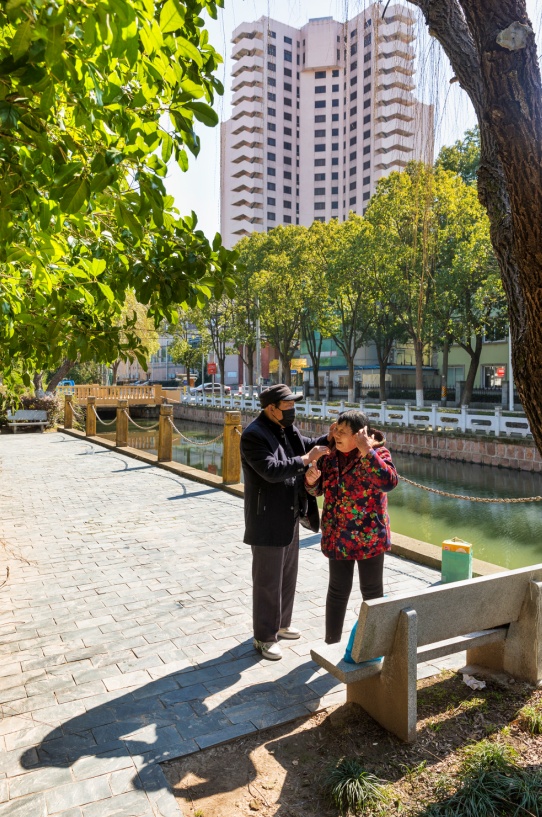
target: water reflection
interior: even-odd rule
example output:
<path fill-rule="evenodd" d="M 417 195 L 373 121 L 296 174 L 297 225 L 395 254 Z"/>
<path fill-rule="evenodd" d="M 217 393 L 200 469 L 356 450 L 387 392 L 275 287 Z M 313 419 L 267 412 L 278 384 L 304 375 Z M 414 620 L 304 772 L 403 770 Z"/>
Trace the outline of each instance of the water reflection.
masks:
<path fill-rule="evenodd" d="M 388 498 L 393 531 L 439 546 L 444 539 L 456 536 L 473 543 L 475 557 L 510 568 L 542 562 L 542 503 L 502 504 L 482 504 L 435 495 L 401 482 Z M 511 497 L 542 496 L 542 475 L 394 453 L 394 460 L 400 474 L 423 485 L 452 493 L 484 497 Z M 210 473 L 222 475 L 222 440 L 207 446 L 189 445 L 176 435 L 174 439 L 173 460 Z M 185 436 L 197 443 L 213 439 L 222 432 L 222 427 L 175 420 Z M 158 440 L 158 430 L 143 432 L 131 427 L 128 445 L 156 453 Z M 113 432 L 98 424 L 98 434 L 114 440 Z M 152 425 L 157 421 L 137 419 L 139 425 Z"/>

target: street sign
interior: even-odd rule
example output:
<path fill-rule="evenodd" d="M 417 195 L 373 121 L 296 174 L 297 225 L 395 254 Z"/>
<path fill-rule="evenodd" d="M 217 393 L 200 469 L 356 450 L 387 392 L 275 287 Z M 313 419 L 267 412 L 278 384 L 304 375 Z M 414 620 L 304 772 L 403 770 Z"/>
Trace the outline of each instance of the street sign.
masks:
<path fill-rule="evenodd" d="M 207 373 L 210 375 L 216 375 L 217 373 L 217 364 L 214 362 L 208 362 L 207 365 Z"/>
<path fill-rule="evenodd" d="M 291 369 L 291 374 L 297 374 L 297 370 L 295 369 Z"/>
<path fill-rule="evenodd" d="M 505 376 L 505 366 L 499 366 L 497 367 L 496 368 L 496 377 L 500 378 L 504 378 Z"/>

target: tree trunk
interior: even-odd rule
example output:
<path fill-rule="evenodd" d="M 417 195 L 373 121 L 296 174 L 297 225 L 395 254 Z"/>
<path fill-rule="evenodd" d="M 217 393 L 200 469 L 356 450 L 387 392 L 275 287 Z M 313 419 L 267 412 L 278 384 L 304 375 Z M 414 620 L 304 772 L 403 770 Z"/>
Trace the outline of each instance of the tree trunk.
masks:
<path fill-rule="evenodd" d="M 542 452 L 542 334 L 540 330 L 542 307 L 539 294 L 542 289 L 542 183 L 540 171 L 542 164 L 542 84 L 534 35 L 526 11 L 525 0 L 408 0 L 421 9 L 433 35 L 441 42 L 461 85 L 467 92 L 474 106 L 480 127 L 481 143 L 481 161 L 478 176 L 479 198 L 489 214 L 492 242 L 497 257 L 508 302 L 512 341 L 513 367 L 516 385 L 538 449 Z M 518 33 L 515 44 L 509 37 L 507 30 L 513 23 Z"/>
<path fill-rule="evenodd" d="M 313 360 L 313 371 L 314 393 L 314 398 L 316 402 L 320 401 L 319 373 L 319 362 Z"/>
<path fill-rule="evenodd" d="M 417 407 L 423 407 L 424 403 L 423 374 L 423 342 L 419 339 L 415 339 L 414 342 L 415 360 L 416 404 Z"/>
<path fill-rule="evenodd" d="M 120 358 L 112 364 L 112 385 L 117 385 L 118 370 L 121 362 Z"/>
<path fill-rule="evenodd" d="M 447 401 L 447 384 L 448 380 L 449 358 L 450 338 L 446 337 L 443 348 L 443 361 L 442 368 L 441 391 L 441 405 L 445 406 Z"/>
<path fill-rule="evenodd" d="M 477 335 L 475 339 L 475 348 L 462 344 L 461 345 L 468 353 L 470 357 L 470 363 L 461 399 L 460 405 L 469 405 L 471 401 L 474 384 L 479 365 L 483 344 L 482 335 Z"/>
<path fill-rule="evenodd" d="M 33 378 L 34 391 L 36 393 L 43 390 L 43 374 L 45 373 L 41 372 L 35 372 Z"/>
<path fill-rule="evenodd" d="M 290 358 L 286 355 L 279 353 L 282 366 L 282 382 L 286 385 L 290 387 L 291 385 L 291 373 Z"/>
<path fill-rule="evenodd" d="M 347 357 L 348 369 L 348 394 L 347 399 L 349 403 L 354 403 L 354 357 Z"/>
<path fill-rule="evenodd" d="M 220 389 L 220 393 L 223 398 L 225 391 L 224 393 L 225 378 L 225 357 L 219 357 L 218 364 L 219 362 L 220 380 L 221 378 Z"/>
<path fill-rule="evenodd" d="M 50 392 L 54 391 L 62 379 L 64 379 L 74 365 L 75 361 L 69 359 L 65 359 L 61 365 L 57 369 L 53 374 L 47 385 L 47 391 Z"/>

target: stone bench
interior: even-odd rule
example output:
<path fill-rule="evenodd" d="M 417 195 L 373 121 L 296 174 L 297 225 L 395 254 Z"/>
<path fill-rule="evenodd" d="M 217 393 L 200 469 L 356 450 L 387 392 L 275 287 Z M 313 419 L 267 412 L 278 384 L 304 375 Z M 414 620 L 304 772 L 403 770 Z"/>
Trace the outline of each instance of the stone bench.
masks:
<path fill-rule="evenodd" d="M 468 665 L 494 672 L 502 672 L 535 685 L 542 683 L 542 564 L 429 588 L 412 595 L 406 594 L 362 603 L 352 655 L 358 665 L 343 661 L 345 645 L 337 644 L 311 650 L 312 659 L 347 686 L 347 701 L 358 703 L 380 724 L 406 742 L 415 742 L 417 721 L 417 664 L 466 650 Z M 362 664 L 380 656 L 384 661 Z"/>
<path fill-rule="evenodd" d="M 13 413 L 8 410 L 7 417 L 8 426 L 15 434 L 18 428 L 35 427 L 39 427 L 42 432 L 47 425 L 48 421 L 47 412 L 43 410 L 18 410 Z"/>

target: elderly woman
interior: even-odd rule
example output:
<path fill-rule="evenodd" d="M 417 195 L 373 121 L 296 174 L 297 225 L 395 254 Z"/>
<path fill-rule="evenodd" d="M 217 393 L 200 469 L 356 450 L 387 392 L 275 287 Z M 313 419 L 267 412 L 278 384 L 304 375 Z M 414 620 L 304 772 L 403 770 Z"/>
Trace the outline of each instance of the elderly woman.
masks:
<path fill-rule="evenodd" d="M 391 543 L 386 493 L 397 485 L 397 473 L 381 433 L 370 429 L 367 415 L 357 410 L 350 410 L 341 413 L 332 429 L 333 439 L 331 453 L 310 466 L 305 476 L 305 489 L 314 496 L 324 494 L 321 549 L 329 561 L 329 582 L 326 603 L 326 643 L 340 643 L 349 597 L 352 588 L 354 568 L 357 562 L 362 596 L 365 601 L 383 596 L 383 578 L 384 552 L 391 550 Z"/>

